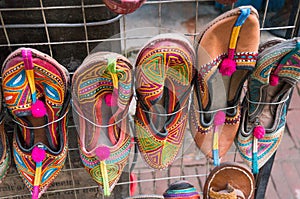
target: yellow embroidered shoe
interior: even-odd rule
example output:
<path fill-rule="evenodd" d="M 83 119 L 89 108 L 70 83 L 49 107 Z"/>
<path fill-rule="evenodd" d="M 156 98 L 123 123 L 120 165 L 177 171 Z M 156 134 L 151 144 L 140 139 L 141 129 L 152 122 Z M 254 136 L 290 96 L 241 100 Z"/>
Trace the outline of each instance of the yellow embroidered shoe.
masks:
<path fill-rule="evenodd" d="M 161 34 L 151 39 L 139 52 L 136 62 L 136 82 L 137 104 L 135 119 L 136 138 L 139 150 L 143 158 L 148 165 L 155 169 L 164 169 L 171 165 L 175 159 L 182 145 L 186 129 L 186 125 L 188 121 L 188 102 L 191 90 L 191 82 L 195 73 L 194 67 L 195 55 L 194 50 L 188 39 L 181 35 L 173 34 Z"/>

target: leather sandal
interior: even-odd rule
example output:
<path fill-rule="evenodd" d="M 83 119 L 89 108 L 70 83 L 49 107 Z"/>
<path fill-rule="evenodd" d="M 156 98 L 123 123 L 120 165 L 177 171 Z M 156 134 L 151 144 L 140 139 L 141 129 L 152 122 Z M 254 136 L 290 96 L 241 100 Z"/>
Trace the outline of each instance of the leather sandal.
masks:
<path fill-rule="evenodd" d="M 245 81 L 253 70 L 255 66 L 259 42 L 259 24 L 257 11 L 252 6 L 246 6 L 237 8 L 223 14 L 206 26 L 202 32 L 197 36 L 195 45 L 197 56 L 197 75 L 193 82 L 194 86 L 194 91 L 191 104 L 190 117 L 190 125 L 192 134 L 197 145 L 204 155 L 214 159 L 214 164 L 218 166 L 220 157 L 224 156 L 232 145 L 239 126 L 240 118 L 240 106 L 239 102 L 243 86 Z"/>

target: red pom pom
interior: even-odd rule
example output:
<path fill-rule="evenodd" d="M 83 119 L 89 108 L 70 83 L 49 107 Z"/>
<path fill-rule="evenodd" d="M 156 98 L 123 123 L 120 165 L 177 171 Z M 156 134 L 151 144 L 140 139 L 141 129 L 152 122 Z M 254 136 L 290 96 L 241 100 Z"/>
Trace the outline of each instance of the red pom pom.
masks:
<path fill-rule="evenodd" d="M 100 146 L 102 147 L 98 147 L 95 152 L 96 152 L 96 155 L 100 161 L 102 161 L 106 159 L 110 156 L 110 150 L 109 148 L 105 146 Z"/>
<path fill-rule="evenodd" d="M 215 116 L 214 119 L 214 125 L 217 126 L 222 125 L 225 121 L 225 116 L 226 116 L 224 112 L 222 111 L 218 111 Z"/>
<path fill-rule="evenodd" d="M 46 158 L 46 154 L 45 150 L 40 148 L 36 146 L 35 146 L 32 151 L 32 154 L 31 155 L 33 160 L 37 163 L 37 162 L 41 162 Z"/>
<path fill-rule="evenodd" d="M 265 133 L 265 128 L 263 126 L 259 125 L 260 126 L 256 126 L 253 131 L 253 135 L 258 139 L 260 139 L 264 137 Z"/>
<path fill-rule="evenodd" d="M 271 86 L 277 86 L 279 82 L 279 76 L 277 75 L 271 74 L 270 78 L 269 83 Z"/>
<path fill-rule="evenodd" d="M 41 100 L 37 100 L 34 104 L 31 105 L 31 110 L 32 116 L 37 118 L 45 116 L 47 111 L 45 106 L 43 102 Z"/>
<path fill-rule="evenodd" d="M 105 96 L 105 101 L 106 105 L 111 107 L 112 106 L 117 106 L 117 101 L 115 95 L 116 94 L 112 94 L 110 93 L 106 95 Z"/>
<path fill-rule="evenodd" d="M 225 58 L 222 62 L 219 67 L 219 72 L 224 76 L 231 76 L 236 70 L 236 63 L 233 59 L 227 58 Z"/>

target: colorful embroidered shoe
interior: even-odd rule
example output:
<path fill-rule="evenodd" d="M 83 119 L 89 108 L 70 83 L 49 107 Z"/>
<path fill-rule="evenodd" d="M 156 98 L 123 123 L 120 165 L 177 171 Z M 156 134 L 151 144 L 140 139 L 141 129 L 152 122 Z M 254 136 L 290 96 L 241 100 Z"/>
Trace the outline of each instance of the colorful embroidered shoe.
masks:
<path fill-rule="evenodd" d="M 128 160 L 131 147 L 130 131 L 128 117 L 129 106 L 133 95 L 133 88 L 132 67 L 128 59 L 121 55 L 109 52 L 98 52 L 88 56 L 74 74 L 72 82 L 73 110 L 74 121 L 77 123 L 77 130 L 79 135 L 80 151 L 80 156 L 85 168 L 92 177 L 95 182 L 103 189 L 104 195 L 108 196 L 118 181 Z"/>
<path fill-rule="evenodd" d="M 205 156 L 213 158 L 215 166 L 219 164 L 219 158 L 225 155 L 232 145 L 239 126 L 240 118 L 240 107 L 239 102 L 244 82 L 255 67 L 259 42 L 259 26 L 258 15 L 255 9 L 249 6 L 234 9 L 228 12 L 223 14 L 210 23 L 196 38 L 197 62 L 197 76 L 194 82 L 194 92 L 191 104 L 190 119 L 190 125 L 192 134 L 197 145 Z"/>
<path fill-rule="evenodd" d="M 146 2 L 146 0 L 103 0 L 103 1 L 108 8 L 112 11 L 119 14 L 129 14 L 133 12 L 143 5 L 144 2 Z"/>
<path fill-rule="evenodd" d="M 195 73 L 194 68 L 194 51 L 188 40 L 181 35 L 173 34 L 164 34 L 155 37 L 148 42 L 141 50 L 138 55 L 136 63 L 136 91 L 138 100 L 137 103 L 135 122 L 137 142 L 139 150 L 143 158 L 150 167 L 157 169 L 163 169 L 168 167 L 174 160 L 179 151 L 183 141 L 188 115 L 188 102 L 191 89 L 190 84 Z"/>
<path fill-rule="evenodd" d="M 248 83 L 248 90 L 243 103 L 243 108 L 241 124 L 236 141 L 236 145 L 244 161 L 251 167 L 254 174 L 258 173 L 260 168 L 267 162 L 277 149 L 281 141 L 285 129 L 287 106 L 290 94 L 292 90 L 300 79 L 300 43 L 298 39 L 293 39 L 275 45 L 269 48 L 267 48 L 259 55 L 256 68 L 250 77 Z"/>
<path fill-rule="evenodd" d="M 6 132 L 4 128 L 4 121 L 5 113 L 2 106 L 2 92 L 0 89 L 0 103 L 1 101 L 0 110 L 0 182 L 1 184 L 6 175 L 10 165 L 11 157 L 10 152 L 10 148 L 8 144 L 9 143 L 7 139 Z"/>
<path fill-rule="evenodd" d="M 68 145 L 67 144 L 67 129 L 66 124 L 70 95 L 68 91 L 69 77 L 67 70 L 52 58 L 36 50 L 28 48 L 20 48 L 10 54 L 3 64 L 2 72 L 3 90 L 6 105 L 9 112 L 16 124 L 14 129 L 13 148 L 14 160 L 18 171 L 26 185 L 32 193 L 32 198 L 36 199 L 44 193 L 63 167 L 67 154 Z"/>
<path fill-rule="evenodd" d="M 188 199 L 186 198 L 193 199 L 200 199 L 200 196 L 195 187 L 187 181 L 178 181 L 176 182 L 171 184 L 168 188 L 163 195 L 165 199 Z"/>
<path fill-rule="evenodd" d="M 255 186 L 255 182 L 254 177 L 249 168 L 242 164 L 238 163 L 230 162 L 225 162 L 227 163 L 222 163 L 211 171 L 205 182 L 203 193 L 203 199 L 220 199 L 224 198 L 229 199 L 250 199 L 254 198 Z"/>

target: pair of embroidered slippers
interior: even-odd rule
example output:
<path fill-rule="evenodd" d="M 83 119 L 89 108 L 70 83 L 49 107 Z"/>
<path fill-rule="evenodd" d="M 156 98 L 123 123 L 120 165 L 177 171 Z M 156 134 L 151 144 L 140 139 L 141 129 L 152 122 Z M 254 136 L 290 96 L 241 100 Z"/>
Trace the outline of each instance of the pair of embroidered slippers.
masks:
<path fill-rule="evenodd" d="M 189 95 L 191 89 L 190 85 L 194 72 L 193 66 L 194 62 L 194 52 L 192 46 L 186 38 L 178 34 L 162 34 L 150 40 L 140 51 L 135 66 L 136 72 L 133 77 L 133 68 L 128 59 L 121 55 L 109 52 L 97 52 L 88 56 L 74 74 L 72 83 L 73 115 L 78 128 L 81 158 L 86 169 L 92 177 L 103 189 L 105 195 L 109 195 L 118 181 L 128 161 L 132 144 L 128 115 L 134 87 L 135 86 L 138 100 L 136 109 L 135 122 L 136 141 L 141 153 L 147 164 L 153 168 L 160 169 L 165 168 L 171 164 L 178 152 L 183 139 L 187 120 L 187 107 Z"/>
<path fill-rule="evenodd" d="M 68 113 L 70 94 L 68 90 L 69 84 L 69 75 L 67 70 L 52 58 L 45 54 L 33 49 L 27 48 L 20 48 L 10 54 L 4 62 L 2 69 L 2 80 L 3 96 L 8 113 L 15 122 L 13 141 L 13 151 L 14 159 L 17 169 L 25 184 L 32 193 L 32 198 L 36 199 L 42 195 L 61 170 L 64 165 L 68 150 L 67 139 L 66 114 Z M 1 125 L 1 139 L 4 140 L 3 131 L 3 122 Z M 1 150 L 2 156 L 6 150 Z M 3 143 L 1 149 L 5 149 Z"/>

